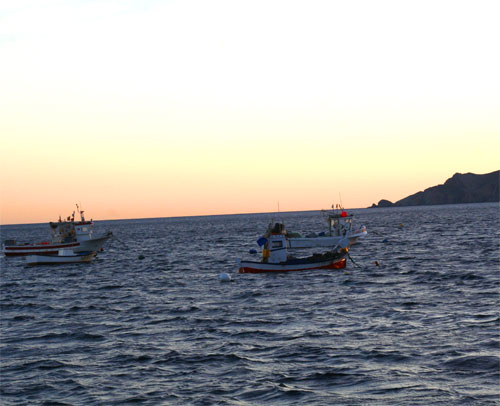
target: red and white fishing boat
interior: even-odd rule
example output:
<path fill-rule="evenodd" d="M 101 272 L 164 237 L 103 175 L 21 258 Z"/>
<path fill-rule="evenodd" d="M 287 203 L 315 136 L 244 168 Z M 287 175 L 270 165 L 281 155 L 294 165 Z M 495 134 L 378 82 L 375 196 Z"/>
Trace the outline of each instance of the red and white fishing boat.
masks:
<path fill-rule="evenodd" d="M 2 251 L 7 256 L 46 255 L 57 255 L 60 249 L 71 249 L 74 253 L 83 252 L 97 252 L 101 250 L 105 243 L 112 235 L 111 231 L 101 236 L 95 237 L 93 233 L 93 228 L 94 224 L 92 220 L 89 221 L 85 220 L 84 213 L 77 205 L 77 210 L 80 216 L 80 221 L 75 221 L 75 212 L 64 221 L 60 217 L 58 222 L 50 222 L 52 237 L 51 242 L 29 243 L 20 243 L 15 240 L 6 240 L 2 245 Z"/>
<path fill-rule="evenodd" d="M 367 235 L 367 231 L 366 226 L 354 227 L 353 220 L 353 214 L 350 214 L 339 205 L 334 210 L 332 205 L 332 211 L 324 212 L 327 218 L 329 229 L 327 233 L 323 232 L 318 234 L 303 236 L 299 233 L 287 232 L 287 241 L 288 247 L 292 249 L 305 248 L 328 247 L 333 247 L 337 245 L 347 237 L 349 246 L 356 244 L 359 239 Z"/>
<path fill-rule="evenodd" d="M 322 254 L 314 254 L 308 257 L 296 258 L 288 255 L 286 233 L 284 225 L 277 222 L 274 226 L 269 228 L 264 237 L 258 240 L 263 244 L 262 261 L 252 261 L 244 260 L 239 262 L 239 273 L 259 273 L 282 272 L 324 269 L 342 269 L 346 267 L 346 259 L 348 252 L 347 241 L 344 240 L 345 244 L 343 248 L 340 246 L 333 247 L 330 251 Z"/>

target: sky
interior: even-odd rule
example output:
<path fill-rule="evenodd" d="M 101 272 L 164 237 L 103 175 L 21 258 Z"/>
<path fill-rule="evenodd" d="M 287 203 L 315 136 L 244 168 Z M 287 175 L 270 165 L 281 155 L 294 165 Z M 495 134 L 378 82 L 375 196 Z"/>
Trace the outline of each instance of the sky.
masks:
<path fill-rule="evenodd" d="M 142 1 L 94 0 L 0 0 L 0 224 L 48 222 L 71 214 L 78 202 L 93 220 L 267 212 L 323 209 L 341 202 L 347 208 L 363 208 L 384 199 L 394 201 L 443 182 L 455 173 L 487 173 L 500 169 L 500 55 L 498 51 L 500 3 L 496 1 L 424 0 L 417 1 L 225 0 Z"/>

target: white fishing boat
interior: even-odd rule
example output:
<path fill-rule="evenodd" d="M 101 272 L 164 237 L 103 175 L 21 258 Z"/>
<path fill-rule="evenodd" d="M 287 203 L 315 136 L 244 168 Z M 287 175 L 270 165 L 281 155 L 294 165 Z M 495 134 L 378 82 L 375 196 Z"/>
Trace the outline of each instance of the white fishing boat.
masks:
<path fill-rule="evenodd" d="M 289 248 L 296 249 L 300 248 L 333 247 L 337 245 L 342 241 L 348 239 L 348 246 L 356 244 L 359 239 L 367 235 L 367 230 L 365 226 L 355 227 L 353 223 L 353 219 L 354 215 L 349 213 L 338 205 L 335 210 L 332 205 L 332 211 L 324 212 L 327 218 L 329 228 L 327 232 L 305 236 L 298 233 L 287 233 L 287 243 Z"/>
<path fill-rule="evenodd" d="M 271 224 L 265 235 L 259 239 L 258 244 L 263 246 L 262 253 L 262 259 L 259 261 L 253 261 L 247 260 L 239 261 L 239 273 L 260 273 L 283 272 L 312 270 L 325 269 L 341 269 L 346 267 L 346 258 L 348 254 L 348 249 L 346 245 L 342 248 L 341 246 L 337 246 L 322 254 L 314 254 L 307 257 L 297 258 L 289 255 L 285 229 L 284 225 L 280 223 L 276 223 L 271 228 Z"/>
<path fill-rule="evenodd" d="M 60 249 L 72 249 L 75 253 L 82 252 L 100 252 L 106 241 L 112 236 L 112 232 L 99 236 L 95 236 L 93 232 L 94 224 L 92 220 L 85 220 L 84 211 L 79 209 L 77 204 L 77 210 L 80 216 L 80 221 L 75 221 L 75 212 L 64 221 L 60 218 L 58 222 L 49 222 L 52 236 L 50 241 L 35 243 L 21 243 L 14 240 L 6 240 L 2 245 L 2 251 L 7 256 L 46 255 L 57 255 Z"/>
<path fill-rule="evenodd" d="M 29 255 L 25 256 L 27 265 L 59 264 L 78 263 L 86 263 L 91 262 L 97 253 L 95 252 L 80 252 L 76 253 L 70 249 L 60 249 L 57 254 L 49 254 Z"/>

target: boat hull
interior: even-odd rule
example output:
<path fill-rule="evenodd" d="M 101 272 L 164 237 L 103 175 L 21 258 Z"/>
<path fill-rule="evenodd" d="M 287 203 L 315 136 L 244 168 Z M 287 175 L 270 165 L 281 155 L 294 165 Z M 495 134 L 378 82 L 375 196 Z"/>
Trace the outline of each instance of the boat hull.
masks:
<path fill-rule="evenodd" d="M 80 241 L 80 245 L 75 249 L 74 250 L 75 254 L 77 252 L 94 251 L 99 252 L 103 247 L 106 241 L 110 238 L 111 234 L 107 234 L 105 235 L 97 238 L 93 238 L 88 240 L 82 241 Z"/>
<path fill-rule="evenodd" d="M 288 248 L 292 249 L 309 248 L 321 248 L 319 247 L 329 248 L 334 247 L 340 243 L 345 237 L 339 236 L 325 236 L 321 237 L 291 237 L 287 238 L 287 242 Z M 349 246 L 356 244 L 359 238 L 363 237 L 367 235 L 367 231 L 363 231 L 358 233 L 350 235 L 348 238 Z"/>
<path fill-rule="evenodd" d="M 3 253 L 7 256 L 16 256 L 39 255 L 56 255 L 60 249 L 71 249 L 73 250 L 80 246 L 80 242 L 71 242 L 73 243 L 49 244 L 39 244 L 13 245 L 3 246 Z"/>
<path fill-rule="evenodd" d="M 275 264 L 251 261 L 241 261 L 240 264 L 239 273 L 263 273 L 286 272 L 328 269 L 342 269 L 346 267 L 346 257 L 344 257 L 315 262 L 293 263 L 283 263 Z"/>
<path fill-rule="evenodd" d="M 39 255 L 57 255 L 60 249 L 70 249 L 77 253 L 82 252 L 93 251 L 97 252 L 101 250 L 105 243 L 112 235 L 108 234 L 100 237 L 82 241 L 76 241 L 67 243 L 51 244 L 36 244 L 14 245 L 2 245 L 3 253 L 7 256 L 16 256 Z"/>
<path fill-rule="evenodd" d="M 86 263 L 91 262 L 97 253 L 95 252 L 88 253 L 77 254 L 67 255 L 30 255 L 26 256 L 26 261 L 28 265 L 46 265 L 64 264 L 75 263 Z"/>

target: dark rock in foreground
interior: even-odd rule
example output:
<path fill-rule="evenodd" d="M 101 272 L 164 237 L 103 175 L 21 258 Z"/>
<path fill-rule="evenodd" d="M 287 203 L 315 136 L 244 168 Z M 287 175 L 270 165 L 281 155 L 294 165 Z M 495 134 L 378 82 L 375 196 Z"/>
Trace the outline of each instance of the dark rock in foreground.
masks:
<path fill-rule="evenodd" d="M 380 200 L 378 205 L 374 204 L 370 207 L 394 207 L 428 205 L 471 203 L 494 202 L 500 202 L 500 196 L 499 188 L 500 182 L 500 171 L 496 171 L 491 173 L 481 175 L 469 173 L 465 174 L 461 174 L 457 173 L 443 184 L 428 188 L 422 191 L 409 196 L 394 203 L 387 200 Z"/>

